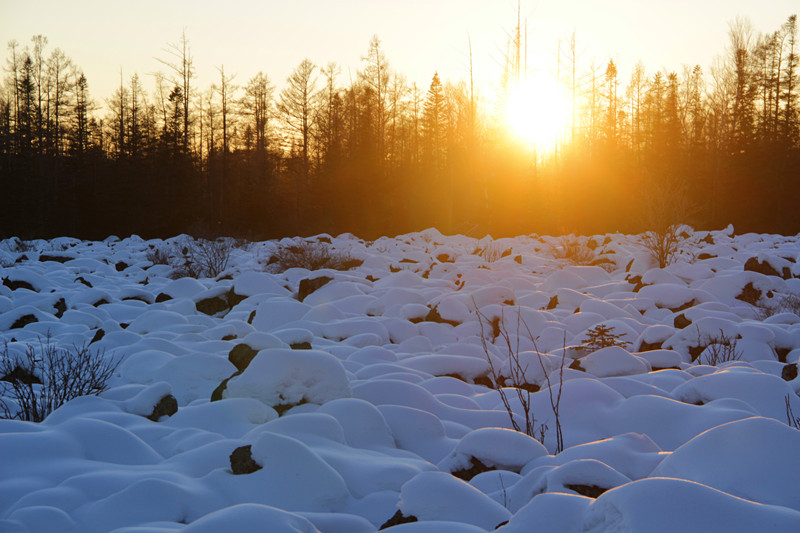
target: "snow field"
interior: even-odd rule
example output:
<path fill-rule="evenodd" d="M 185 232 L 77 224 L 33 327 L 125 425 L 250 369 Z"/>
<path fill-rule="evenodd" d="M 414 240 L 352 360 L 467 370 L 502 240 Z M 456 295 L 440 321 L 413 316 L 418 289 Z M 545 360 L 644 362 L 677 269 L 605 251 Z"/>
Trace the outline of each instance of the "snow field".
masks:
<path fill-rule="evenodd" d="M 435 230 L 366 242 L 349 235 L 309 238 L 364 261 L 349 271 L 292 269 L 278 274 L 263 272 L 275 243 L 254 243 L 233 253 L 228 270 L 215 279 L 169 278 L 171 267 L 147 262 L 146 251 L 180 242 L 187 237 L 146 241 L 135 236 L 92 242 L 66 238 L 31 242 L 27 252 L 17 250 L 12 240 L 0 241 L 0 336 L 12 363 L 46 336 L 57 346 L 86 345 L 121 361 L 105 393 L 70 400 L 40 423 L 0 419 L 0 532 L 270 532 L 366 533 L 392 522 L 389 531 L 435 533 L 491 531 L 615 532 L 800 532 L 799 431 L 787 424 L 787 407 L 800 416 L 800 380 L 790 372 L 800 356 L 800 316 L 778 303 L 800 296 L 799 239 L 767 235 L 736 235 L 730 229 L 693 233 L 677 263 L 655 269 L 632 235 L 591 236 L 604 249 L 607 268 L 568 265 L 550 254 L 559 239 L 532 235 L 498 240 L 442 235 Z M 527 385 L 537 439 L 515 431 L 494 379 L 500 377 L 515 421 L 525 428 L 524 406 L 508 378 L 515 366 L 502 332 L 507 332 Z M 611 327 L 625 345 L 589 350 L 581 346 L 597 326 Z M 565 450 L 557 454 L 551 393 L 558 395 Z M 243 448 L 257 469 L 240 475 L 230 455 Z M 168 395 L 176 399 L 178 411 L 148 420 L 155 406 Z M 324 277 L 329 280 L 298 301 L 301 282 Z M 738 354 L 733 360 L 707 364 L 720 350 Z M 747 269 L 755 263 L 772 265 L 778 276 Z M 9 401 L 10 384 L 0 381 L 0 393 Z M 59 255 L 59 261 L 38 261 L 42 254 Z"/>

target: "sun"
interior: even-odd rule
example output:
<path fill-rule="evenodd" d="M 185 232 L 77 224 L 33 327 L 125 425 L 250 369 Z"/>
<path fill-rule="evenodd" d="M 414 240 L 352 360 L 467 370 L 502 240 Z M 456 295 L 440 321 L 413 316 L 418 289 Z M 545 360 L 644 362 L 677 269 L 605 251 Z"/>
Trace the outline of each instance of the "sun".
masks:
<path fill-rule="evenodd" d="M 525 146 L 538 152 L 545 152 L 553 150 L 569 129 L 571 113 L 568 95 L 553 78 L 546 76 L 533 76 L 515 86 L 510 92 L 505 104 L 505 121 L 510 133 Z"/>

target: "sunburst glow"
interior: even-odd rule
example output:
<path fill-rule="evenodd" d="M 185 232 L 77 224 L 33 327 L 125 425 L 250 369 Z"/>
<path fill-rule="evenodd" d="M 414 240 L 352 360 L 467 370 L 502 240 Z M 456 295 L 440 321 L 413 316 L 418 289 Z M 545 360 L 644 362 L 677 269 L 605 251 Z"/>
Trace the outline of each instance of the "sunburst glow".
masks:
<path fill-rule="evenodd" d="M 553 78 L 546 76 L 534 76 L 522 82 L 512 89 L 505 104 L 505 120 L 510 131 L 520 142 L 537 151 L 551 151 L 568 130 L 571 115 L 568 95 Z"/>

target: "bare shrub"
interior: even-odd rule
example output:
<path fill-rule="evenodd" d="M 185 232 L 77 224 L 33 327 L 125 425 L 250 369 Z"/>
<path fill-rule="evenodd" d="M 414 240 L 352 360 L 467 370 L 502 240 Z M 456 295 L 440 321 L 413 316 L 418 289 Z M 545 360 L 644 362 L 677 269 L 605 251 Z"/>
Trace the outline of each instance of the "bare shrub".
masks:
<path fill-rule="evenodd" d="M 786 412 L 788 423 L 793 428 L 800 430 L 800 417 L 795 416 L 791 407 L 790 399 L 790 395 L 788 393 L 785 398 Z"/>
<path fill-rule="evenodd" d="M 2 378 L 2 391 L 0 395 L 0 418 L 40 422 L 56 409 L 67 402 L 80 396 L 99 394 L 107 389 L 107 384 L 121 360 L 107 355 L 104 351 L 91 351 L 87 345 L 75 345 L 65 348 L 55 346 L 48 336 L 36 346 L 28 344 L 22 355 L 12 354 L 6 343 L 0 358 L 0 374 Z"/>
<path fill-rule="evenodd" d="M 165 248 L 161 247 L 157 247 L 147 251 L 145 256 L 146 260 L 150 262 L 154 265 L 168 265 L 170 261 L 170 254 Z"/>
<path fill-rule="evenodd" d="M 172 278 L 191 277 L 195 278 L 206 277 L 216 277 L 227 268 L 234 245 L 233 240 L 226 238 L 219 238 L 215 240 L 200 239 L 194 240 L 188 239 L 176 245 L 176 249 L 170 261 L 173 267 Z"/>
<path fill-rule="evenodd" d="M 487 262 L 494 262 L 511 254 L 511 250 L 506 246 L 496 241 L 491 241 L 483 248 L 478 248 L 475 253 L 481 257 Z"/>
<path fill-rule="evenodd" d="M 594 251 L 586 244 L 582 243 L 579 238 L 570 235 L 560 237 L 558 245 L 550 246 L 550 253 L 554 259 L 562 260 L 573 265 L 590 265 L 596 258 Z"/>
<path fill-rule="evenodd" d="M 764 320 L 772 316 L 783 313 L 791 313 L 800 316 L 800 295 L 792 293 L 780 296 L 774 299 L 772 303 L 758 306 L 757 317 L 760 320 Z"/>
<path fill-rule="evenodd" d="M 480 311 L 474 300 L 473 304 L 480 326 L 482 347 L 490 369 L 490 377 L 500 396 L 514 430 L 524 432 L 517 420 L 509 399 L 507 389 L 510 388 L 514 390 L 525 420 L 524 433 L 538 440 L 543 444 L 549 427 L 542 422 L 537 429 L 530 388 L 526 380 L 527 365 L 523 366 L 520 357 L 520 346 L 519 335 L 520 327 L 524 327 L 533 340 L 533 336 L 518 309 L 517 314 L 517 332 L 513 339 L 506 325 L 504 313 L 498 320 L 492 320 Z M 559 383 L 558 392 L 554 393 L 550 377 L 544 365 L 543 359 L 534 341 L 534 347 L 537 359 L 547 382 L 550 403 L 555 417 L 556 433 L 556 453 L 563 451 L 563 437 L 560 416 L 560 406 L 566 350 L 563 350 L 559 372 Z M 509 364 L 509 376 L 501 376 L 492 358 L 487 339 L 485 326 L 492 327 L 492 343 L 499 337 L 503 342 Z"/>
<path fill-rule="evenodd" d="M 657 263 L 661 269 L 672 263 L 680 253 L 685 243 L 685 239 L 681 233 L 681 225 L 673 224 L 661 230 L 651 230 L 644 233 L 640 236 L 639 241 L 640 245 L 647 251 L 652 259 Z"/>
<path fill-rule="evenodd" d="M 327 243 L 301 241 L 303 242 L 287 245 L 279 245 L 272 254 L 266 265 L 266 271 L 273 273 L 280 273 L 292 268 L 303 268 L 309 270 L 329 269 L 345 271 L 359 266 L 364 262 L 346 253 L 333 250 Z"/>
<path fill-rule="evenodd" d="M 726 335 L 721 329 L 719 334 L 709 338 L 703 351 L 704 357 L 701 358 L 700 363 L 712 366 L 716 366 L 722 363 L 741 360 L 742 352 L 737 349 L 738 338 Z M 698 329 L 698 344 L 701 345 L 701 337 Z"/>

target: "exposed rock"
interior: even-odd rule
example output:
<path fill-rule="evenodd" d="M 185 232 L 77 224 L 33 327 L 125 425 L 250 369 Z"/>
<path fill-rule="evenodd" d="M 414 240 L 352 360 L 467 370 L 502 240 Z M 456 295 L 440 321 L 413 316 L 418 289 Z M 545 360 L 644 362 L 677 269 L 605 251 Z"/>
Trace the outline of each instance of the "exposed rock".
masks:
<path fill-rule="evenodd" d="M 752 305 L 756 305 L 760 299 L 762 295 L 762 291 L 758 289 L 754 288 L 752 282 L 748 282 L 742 290 L 742 292 L 734 298 L 743 301 Z"/>
<path fill-rule="evenodd" d="M 565 484 L 564 487 L 577 493 L 583 496 L 595 499 L 601 495 L 609 489 L 602 488 L 595 485 L 571 484 Z"/>
<path fill-rule="evenodd" d="M 761 262 L 755 257 L 751 257 L 745 262 L 744 269 L 746 271 L 751 271 L 760 273 L 765 275 L 772 276 L 781 276 L 775 268 L 767 261 Z"/>
<path fill-rule="evenodd" d="M 94 287 L 93 286 L 91 283 L 86 280 L 81 276 L 78 276 L 75 281 L 79 282 L 90 288 Z"/>
<path fill-rule="evenodd" d="M 380 527 L 379 530 L 387 529 L 393 526 L 408 523 L 416 522 L 419 520 L 413 516 L 407 516 L 403 515 L 399 509 L 395 514 Z"/>
<path fill-rule="evenodd" d="M 42 384 L 42 381 L 35 375 L 29 371 L 17 365 L 11 372 L 0 378 L 0 381 L 5 381 L 11 383 L 21 383 L 26 385 L 37 384 Z"/>
<path fill-rule="evenodd" d="M 167 294 L 162 292 L 157 295 L 155 299 L 155 303 L 159 303 L 167 301 L 172 299 L 172 297 Z"/>
<path fill-rule="evenodd" d="M 325 276 L 309 279 L 302 279 L 299 283 L 297 299 L 302 302 L 305 298 L 326 284 L 333 280 L 333 277 Z"/>
<path fill-rule="evenodd" d="M 698 261 L 699 260 L 705 260 L 715 258 L 718 256 L 706 253 L 702 253 L 697 256 Z"/>
<path fill-rule="evenodd" d="M 253 473 L 263 468 L 253 460 L 251 450 L 251 445 L 247 445 L 236 448 L 231 454 L 230 459 L 231 469 L 234 475 L 240 475 Z"/>
<path fill-rule="evenodd" d="M 555 296 L 551 297 L 546 308 L 547 310 L 551 310 L 556 308 L 559 304 L 558 295 L 553 295 Z"/>
<path fill-rule="evenodd" d="M 307 342 L 299 342 L 290 345 L 290 348 L 294 350 L 308 350 L 312 349 L 311 343 Z"/>
<path fill-rule="evenodd" d="M 200 300 L 195 303 L 196 311 L 212 316 L 229 309 L 227 300 L 221 297 L 212 297 Z"/>
<path fill-rule="evenodd" d="M 658 342 L 650 343 L 642 341 L 637 350 L 637 352 L 644 352 L 658 350 L 662 349 L 662 342 Z M 676 319 L 677 322 L 677 316 Z M 682 316 L 684 315 L 679 315 Z"/>
<path fill-rule="evenodd" d="M 461 322 L 446 319 L 441 316 L 438 311 L 437 307 L 433 307 L 426 316 L 423 321 L 447 324 L 451 325 L 455 327 L 461 324 Z"/>
<path fill-rule="evenodd" d="M 66 262 L 74 259 L 74 257 L 59 255 L 46 254 L 42 254 L 38 257 L 40 262 L 50 261 L 62 263 L 62 264 Z"/>
<path fill-rule="evenodd" d="M 8 278 L 3 278 L 3 285 L 7 287 L 13 291 L 20 289 L 27 289 L 32 291 L 37 292 L 33 286 L 29 283 L 25 281 L 21 280 L 12 280 Z"/>
<path fill-rule="evenodd" d="M 674 318 L 674 327 L 678 329 L 683 329 L 687 327 L 693 323 L 682 313 Z"/>
<path fill-rule="evenodd" d="M 10 329 L 24 328 L 27 325 L 33 323 L 38 322 L 38 319 L 32 314 L 28 314 L 20 317 L 11 325 Z"/>
<path fill-rule="evenodd" d="M 60 298 L 54 305 L 54 309 L 56 310 L 55 317 L 60 319 L 63 315 L 67 308 L 66 303 L 64 298 Z"/>
<path fill-rule="evenodd" d="M 98 329 L 90 342 L 90 345 L 101 340 L 105 335 L 105 331 L 102 329 Z"/>
<path fill-rule="evenodd" d="M 453 471 L 451 475 L 468 482 L 474 477 L 479 474 L 487 471 L 496 470 L 496 468 L 487 466 L 477 458 L 472 457 L 470 461 L 470 467 L 459 470 Z"/>
<path fill-rule="evenodd" d="M 155 422 L 159 421 L 164 416 L 170 417 L 178 411 L 178 404 L 176 399 L 173 395 L 169 394 L 164 396 L 163 396 L 155 406 L 151 414 L 145 417 Z"/>
<path fill-rule="evenodd" d="M 783 367 L 781 375 L 782 379 L 786 381 L 791 381 L 798 377 L 798 364 L 788 364 Z"/>
<path fill-rule="evenodd" d="M 478 376 L 473 380 L 474 384 L 479 385 L 485 386 L 489 388 L 495 388 L 494 384 L 491 379 L 487 376 Z"/>
<path fill-rule="evenodd" d="M 128 268 L 129 266 L 128 264 L 123 261 L 120 261 L 115 264 L 115 268 L 117 272 L 121 272 Z"/>
<path fill-rule="evenodd" d="M 255 356 L 258 352 L 248 345 L 243 343 L 237 345 L 229 352 L 228 359 L 240 372 L 245 370 Z"/>
<path fill-rule="evenodd" d="M 692 307 L 696 305 L 696 301 L 693 299 L 688 302 L 678 307 L 674 308 L 669 308 L 673 313 L 677 313 Z"/>

